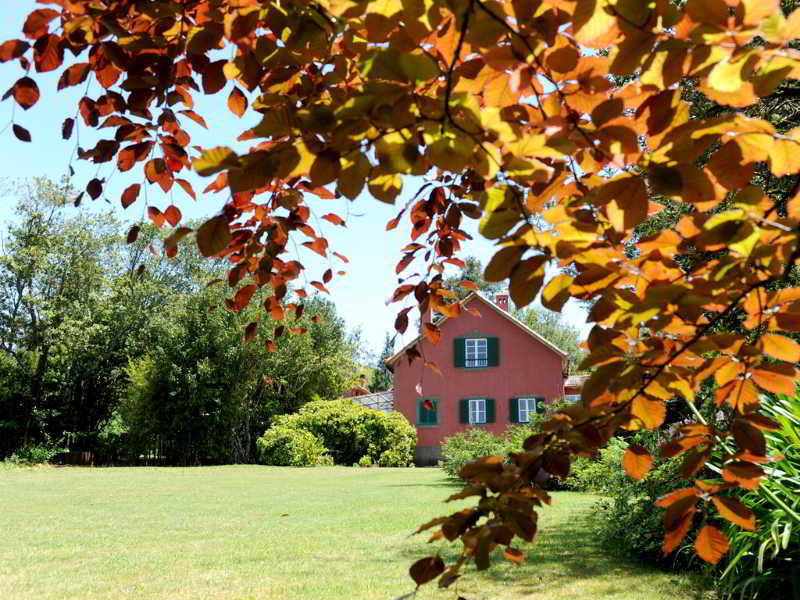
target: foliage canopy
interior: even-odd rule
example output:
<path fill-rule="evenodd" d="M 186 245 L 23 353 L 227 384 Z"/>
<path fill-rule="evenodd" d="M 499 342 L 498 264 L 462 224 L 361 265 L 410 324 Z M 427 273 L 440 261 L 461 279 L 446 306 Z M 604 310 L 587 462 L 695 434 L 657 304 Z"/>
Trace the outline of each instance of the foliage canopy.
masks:
<path fill-rule="evenodd" d="M 508 463 L 492 456 L 462 469 L 478 506 L 429 523 L 420 530 L 438 527 L 433 539 L 462 540 L 464 554 L 451 566 L 434 556 L 411 567 L 414 581 L 450 586 L 467 560 L 484 570 L 496 545 L 513 561 L 522 560 L 513 538 L 534 539 L 538 506 L 548 498 L 530 482 L 540 468 L 566 478 L 572 455 L 590 455 L 620 428 L 655 428 L 665 419 L 665 401 L 677 396 L 692 404 L 696 390 L 712 375 L 717 382 L 716 401 L 738 413 L 730 428 L 719 431 L 703 421 L 683 427 L 683 437 L 660 450 L 665 456 L 685 455 L 684 476 L 697 478 L 691 486 L 658 500 L 666 508 L 664 552 L 674 549 L 698 520 L 703 522 L 695 547 L 702 559 L 717 563 L 729 545 L 718 524 L 732 513 L 716 509 L 731 488 L 758 488 L 767 462 L 763 431 L 776 425 L 758 412 L 760 392 L 792 394 L 800 346 L 784 334 L 800 330 L 800 291 L 786 285 L 798 258 L 800 129 L 783 130 L 743 110 L 800 75 L 800 55 L 791 45 L 800 32 L 800 10 L 784 15 L 777 0 L 632 0 L 272 0 L 107 0 L 49 0 L 26 19 L 22 39 L 0 45 L 0 61 L 17 61 L 27 73 L 7 92 L 25 110 L 37 103 L 41 92 L 29 72 L 61 71 L 60 88 L 81 84 L 92 76 L 103 89 L 99 95 L 80 99 L 78 121 L 66 119 L 62 136 L 69 137 L 77 125 L 98 129 L 104 138 L 78 155 L 96 164 L 114 163 L 119 171 L 143 170 L 143 184 L 194 191 L 180 173 L 191 168 L 211 181 L 203 193 L 222 193 L 221 212 L 195 231 L 200 252 L 230 261 L 229 283 L 238 289 L 227 303 L 231 311 L 243 311 L 259 286 L 273 286 L 264 308 L 275 318 L 284 317 L 288 283 L 304 275 L 304 266 L 284 254 L 298 232 L 309 238 L 301 244 L 325 257 L 333 251 L 310 222 L 319 199 L 354 198 L 365 191 L 381 202 L 394 202 L 410 174 L 426 180 L 389 229 L 407 212 L 413 224 L 412 239 L 395 270 L 399 274 L 420 257 L 423 275 L 407 277 L 393 294 L 396 302 L 413 294 L 420 307 L 456 317 L 461 309 L 442 282 L 445 264 L 463 265 L 456 256 L 468 236 L 461 228 L 464 218 L 480 219 L 479 232 L 501 246 L 484 273 L 487 281 L 507 281 L 514 304 L 525 307 L 541 290 L 543 306 L 558 311 L 570 297 L 592 302 L 589 354 L 581 367 L 595 369 L 583 392 L 584 403 L 559 414 Z M 249 151 L 193 147 L 181 124 L 205 121 L 194 109 L 194 96 L 221 94 L 234 114 L 259 113 L 262 119 L 237 137 L 253 144 Z M 670 202 L 685 207 L 673 227 L 631 242 L 634 229 Z M 192 230 L 180 225 L 180 211 L 149 206 L 147 215 L 157 225 L 174 227 L 171 253 Z M 714 116 L 696 117 L 679 88 L 688 81 L 699 96 L 727 108 Z M 644 449 L 631 446 L 623 461 L 632 477 L 643 477 L 653 460 Z M 786 198 L 774 198 L 753 175 L 757 168 L 788 181 Z M 704 466 L 721 440 L 734 451 L 724 455 L 719 478 L 708 480 Z M 141 184 L 132 184 L 121 197 L 125 206 L 138 201 Z M 333 266 L 308 285 L 325 292 Z M 552 263 L 564 270 L 545 285 L 545 266 Z M 98 198 L 105 182 L 95 177 L 85 190 Z M 12 131 L 21 141 L 30 141 L 30 134 L 16 122 Z M 323 209 L 321 218 L 340 226 L 344 219 Z M 397 319 L 398 330 L 408 326 L 407 307 Z M 440 333 L 429 323 L 424 332 L 435 342 Z M 719 330 L 733 318 L 738 327 Z M 413 347 L 408 360 L 421 358 Z"/>

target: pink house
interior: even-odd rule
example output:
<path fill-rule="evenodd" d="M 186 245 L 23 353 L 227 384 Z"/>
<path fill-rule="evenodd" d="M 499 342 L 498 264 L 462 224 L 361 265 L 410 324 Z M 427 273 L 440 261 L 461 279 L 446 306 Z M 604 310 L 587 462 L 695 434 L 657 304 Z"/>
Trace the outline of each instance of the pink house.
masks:
<path fill-rule="evenodd" d="M 495 433 L 502 433 L 511 423 L 527 423 L 531 414 L 544 411 L 544 403 L 563 396 L 567 354 L 508 313 L 508 295 L 498 295 L 494 302 L 474 291 L 461 302 L 465 308 L 478 309 L 479 317 L 464 311 L 457 319 L 444 317 L 437 321 L 442 333 L 441 341 L 434 345 L 426 339 L 417 338 L 385 362 L 394 375 L 394 408 L 406 416 L 417 428 L 418 440 L 416 460 L 418 464 L 434 464 L 440 457 L 442 439 L 471 427 L 483 427 Z M 417 359 L 409 365 L 404 356 L 404 351 L 417 343 L 426 360 L 435 362 L 442 372 L 441 377 Z"/>

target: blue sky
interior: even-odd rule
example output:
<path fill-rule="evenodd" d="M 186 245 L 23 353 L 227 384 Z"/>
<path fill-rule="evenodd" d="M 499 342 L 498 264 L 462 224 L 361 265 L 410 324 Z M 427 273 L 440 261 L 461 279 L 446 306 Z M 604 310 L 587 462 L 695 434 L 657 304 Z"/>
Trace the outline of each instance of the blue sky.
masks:
<path fill-rule="evenodd" d="M 404 306 L 385 303 L 398 283 L 393 268 L 402 256 L 400 249 L 409 242 L 410 223 L 406 216 L 395 230 L 386 233 L 385 226 L 420 186 L 420 180 L 409 178 L 395 206 L 385 205 L 364 194 L 353 202 L 346 200 L 321 200 L 311 195 L 310 207 L 317 218 L 333 211 L 344 218 L 349 213 L 346 230 L 323 221 L 311 224 L 328 238 L 331 249 L 347 256 L 351 261 L 345 265 L 336 258 L 331 258 L 334 271 L 344 269 L 348 275 L 334 278 L 327 287 L 349 329 L 360 328 L 371 352 L 379 352 L 386 332 L 392 330 L 395 314 Z M 0 158 L 0 180 L 5 188 L 15 180 L 43 175 L 56 180 L 65 174 L 75 146 L 75 136 L 69 141 L 61 140 L 61 126 L 65 118 L 75 116 L 77 102 L 84 93 L 85 84 L 56 93 L 59 71 L 33 75 L 41 90 L 41 99 L 31 110 L 13 109 L 12 98 L 0 105 Z M 196 110 L 206 119 L 208 130 L 186 119 L 183 126 L 192 137 L 192 143 L 207 147 L 222 145 L 245 148 L 234 141 L 240 132 L 258 122 L 259 114 L 250 112 L 240 120 L 229 112 L 226 100 L 231 87 L 208 99 L 196 94 Z M 104 195 L 94 203 L 86 196 L 79 210 L 113 210 L 124 220 L 132 222 L 142 220 L 145 211 L 144 194 L 124 212 L 118 201 L 125 187 L 142 179 L 139 167 L 126 174 L 112 173 L 114 163 L 98 165 L 72 159 L 75 175 L 71 181 L 80 190 L 95 176 L 108 179 Z M 193 200 L 176 185 L 170 194 L 164 194 L 158 186 L 148 186 L 148 203 L 162 209 L 174 202 L 188 219 L 214 215 L 222 206 L 226 195 L 200 193 L 210 181 L 184 172 L 197 193 L 197 202 Z M 25 15 L 38 6 L 30 1 L 3 4 L 4 17 L 0 23 L 0 42 L 20 37 Z M 475 255 L 485 264 L 495 252 L 494 244 L 478 236 L 476 221 L 467 220 L 465 230 L 475 238 L 466 244 L 462 256 Z M 299 260 L 306 265 L 310 279 L 320 279 L 327 263 L 308 250 L 299 246 Z M 0 91 L 4 92 L 24 73 L 16 62 L 0 64 Z M 586 335 L 585 312 L 571 301 L 564 310 L 566 318 Z M 34 140 L 28 144 L 18 141 L 11 132 L 12 111 L 16 123 L 28 129 Z M 98 138 L 96 132 L 76 126 L 83 147 L 91 149 Z M 0 204 L 0 223 L 10 219 L 12 202 L 7 195 Z M 100 85 L 92 81 L 87 95 L 95 98 L 100 95 Z M 415 262 L 403 274 L 414 272 Z M 411 340 L 409 331 L 400 344 Z"/>

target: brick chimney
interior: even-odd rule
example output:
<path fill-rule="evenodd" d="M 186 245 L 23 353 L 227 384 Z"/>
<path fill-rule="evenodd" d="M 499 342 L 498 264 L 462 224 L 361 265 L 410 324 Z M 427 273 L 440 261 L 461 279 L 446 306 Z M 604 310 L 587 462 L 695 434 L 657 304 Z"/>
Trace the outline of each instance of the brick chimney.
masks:
<path fill-rule="evenodd" d="M 495 295 L 495 299 L 494 300 L 496 305 L 504 311 L 508 312 L 509 308 L 509 295 L 506 293 L 500 293 Z"/>

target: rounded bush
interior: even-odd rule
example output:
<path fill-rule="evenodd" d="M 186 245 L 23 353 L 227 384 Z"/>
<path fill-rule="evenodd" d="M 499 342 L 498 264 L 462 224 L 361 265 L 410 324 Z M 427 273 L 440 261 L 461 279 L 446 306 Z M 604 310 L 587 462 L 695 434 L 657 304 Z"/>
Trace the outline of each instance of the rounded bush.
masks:
<path fill-rule="evenodd" d="M 367 455 L 365 455 L 360 458 L 358 462 L 359 467 L 368 467 L 372 466 L 373 463 L 371 458 Z"/>
<path fill-rule="evenodd" d="M 327 449 L 317 437 L 307 431 L 280 425 L 276 425 L 267 430 L 262 437 L 257 440 L 257 456 L 260 464 L 280 466 L 294 466 L 299 467 L 316 465 L 321 457 L 327 453 Z"/>
<path fill-rule="evenodd" d="M 401 413 L 386 413 L 366 408 L 348 399 L 339 400 L 318 400 L 307 403 L 297 413 L 280 417 L 275 425 L 308 432 L 321 440 L 336 464 L 346 465 L 357 463 L 363 456 L 368 456 L 372 463 L 377 463 L 386 450 L 393 450 L 392 462 L 397 466 L 407 466 L 413 459 L 416 442 L 416 430 Z"/>

